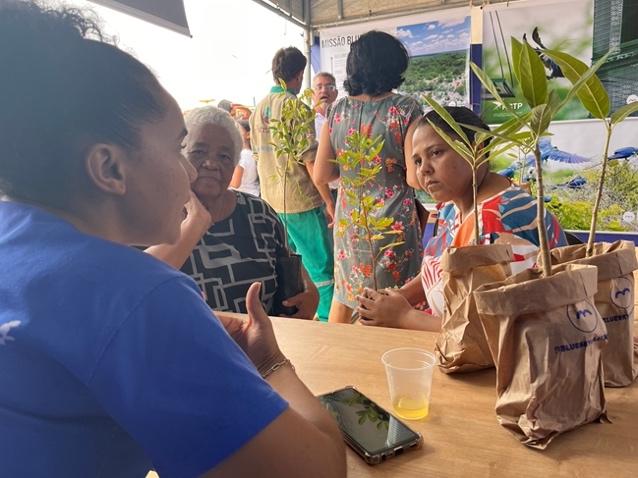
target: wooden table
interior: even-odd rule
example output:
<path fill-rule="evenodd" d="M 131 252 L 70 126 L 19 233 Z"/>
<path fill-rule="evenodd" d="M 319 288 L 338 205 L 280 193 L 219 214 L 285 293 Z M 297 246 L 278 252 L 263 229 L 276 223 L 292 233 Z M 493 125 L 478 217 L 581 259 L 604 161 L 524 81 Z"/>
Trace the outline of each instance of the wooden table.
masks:
<path fill-rule="evenodd" d="M 580 477 L 638 477 L 638 385 L 626 388 L 606 389 L 609 417 L 614 424 L 590 424 L 556 438 L 544 452 L 527 448 L 497 423 L 494 410 L 495 398 L 495 372 L 491 370 L 462 375 L 448 376 L 436 370 L 434 374 L 429 418 L 424 421 L 405 422 L 424 436 L 423 449 L 408 452 L 379 465 L 369 466 L 348 448 L 348 477 L 505 477 L 509 478 Z M 436 334 L 423 332 L 312 322 L 275 318 L 273 322 L 282 351 L 294 362 L 298 374 L 315 394 L 329 392 L 347 385 L 354 385 L 386 409 L 391 410 L 385 374 L 380 358 L 383 352 L 393 347 L 412 346 L 433 350 Z"/>
<path fill-rule="evenodd" d="M 436 369 L 434 373 L 429 417 L 424 421 L 405 421 L 408 425 L 423 434 L 424 446 L 419 450 L 411 451 L 376 466 L 369 466 L 348 448 L 348 476 L 352 478 L 371 477 L 423 478 L 470 477 L 543 478 L 547 477 L 616 478 L 638 476 L 638 385 L 626 388 L 606 389 L 609 417 L 614 424 L 590 424 L 556 438 L 544 452 L 527 448 L 497 423 L 494 410 L 495 398 L 495 372 L 491 370 L 453 376 L 443 374 Z M 329 392 L 352 384 L 390 412 L 391 408 L 384 369 L 380 361 L 381 354 L 390 348 L 410 346 L 433 350 L 436 337 L 433 333 L 351 325 L 327 324 L 309 321 L 273 318 L 275 330 L 281 349 L 295 365 L 297 373 L 315 394 Z M 147 478 L 158 476 L 151 472 Z"/>

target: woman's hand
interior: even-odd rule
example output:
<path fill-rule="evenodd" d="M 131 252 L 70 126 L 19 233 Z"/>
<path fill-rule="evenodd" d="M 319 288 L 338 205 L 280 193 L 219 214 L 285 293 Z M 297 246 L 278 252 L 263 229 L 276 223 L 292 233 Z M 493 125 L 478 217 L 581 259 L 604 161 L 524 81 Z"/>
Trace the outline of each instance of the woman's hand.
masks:
<path fill-rule="evenodd" d="M 211 227 L 212 223 L 211 214 L 201 202 L 192 190 L 190 193 L 190 200 L 185 204 L 186 213 L 186 217 L 182 223 L 182 230 L 187 229 L 195 229 L 198 233 L 201 232 L 200 237 Z"/>
<path fill-rule="evenodd" d="M 328 228 L 333 228 L 335 217 L 335 205 L 333 201 L 331 201 L 326 203 L 325 214 Z"/>
<path fill-rule="evenodd" d="M 278 346 L 270 319 L 263 308 L 260 298 L 261 283 L 253 283 L 247 292 L 246 301 L 248 316 L 247 320 L 226 316 L 222 312 L 217 316 L 229 334 L 248 356 L 261 373 L 269 369 L 275 364 L 285 359 Z"/>
<path fill-rule="evenodd" d="M 295 306 L 299 310 L 290 317 L 304 319 L 313 319 L 319 302 L 319 295 L 317 290 L 313 283 L 311 282 L 306 284 L 306 290 L 281 302 L 283 305 L 289 307 Z"/>
<path fill-rule="evenodd" d="M 180 227 L 180 236 L 176 242 L 172 244 L 161 244 L 148 247 L 145 252 L 165 262 L 175 268 L 180 269 L 184 264 L 197 244 L 212 224 L 212 219 L 210 213 L 192 191 L 190 193 L 190 200 L 185 204 L 186 216 Z"/>
<path fill-rule="evenodd" d="M 379 326 L 419 330 L 434 332 L 439 332 L 441 327 L 441 318 L 413 308 L 401 291 L 394 289 L 386 289 L 378 292 L 365 288 L 364 295 L 355 297 L 360 305 L 355 309 L 361 316 L 359 323 L 363 325 Z"/>
<path fill-rule="evenodd" d="M 400 328 L 404 328 L 404 322 L 413 309 L 407 300 L 401 293 L 394 289 L 385 289 L 381 291 L 375 291 L 365 287 L 363 294 L 356 297 L 359 304 L 355 309 L 361 316 L 360 322 L 364 325 L 380 326 Z"/>
<path fill-rule="evenodd" d="M 288 298 L 282 302 L 283 305 L 289 307 L 295 306 L 299 310 L 290 317 L 305 319 L 313 319 L 319 302 L 319 294 L 317 288 L 310 278 L 303 264 L 301 270 L 305 291 Z"/>

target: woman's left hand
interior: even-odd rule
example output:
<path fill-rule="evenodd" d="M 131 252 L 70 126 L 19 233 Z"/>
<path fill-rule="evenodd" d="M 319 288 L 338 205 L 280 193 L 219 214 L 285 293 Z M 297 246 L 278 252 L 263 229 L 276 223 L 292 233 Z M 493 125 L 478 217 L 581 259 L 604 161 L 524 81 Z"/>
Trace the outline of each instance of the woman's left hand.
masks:
<path fill-rule="evenodd" d="M 403 323 L 413 309 L 409 302 L 401 293 L 394 289 L 385 289 L 381 291 L 375 291 L 366 287 L 363 294 L 356 297 L 359 304 L 355 310 L 361 315 L 360 324 L 366 325 L 403 328 Z"/>
<path fill-rule="evenodd" d="M 306 284 L 306 290 L 281 302 L 283 305 L 289 307 L 295 306 L 299 310 L 290 317 L 305 319 L 313 319 L 319 302 L 319 294 L 314 284 L 310 280 Z"/>

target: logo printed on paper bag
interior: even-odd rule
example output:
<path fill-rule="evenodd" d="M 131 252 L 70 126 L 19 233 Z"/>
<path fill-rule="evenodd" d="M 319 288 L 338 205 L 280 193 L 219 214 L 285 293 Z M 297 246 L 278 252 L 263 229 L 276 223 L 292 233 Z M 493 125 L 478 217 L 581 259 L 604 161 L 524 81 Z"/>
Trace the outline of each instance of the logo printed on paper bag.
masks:
<path fill-rule="evenodd" d="M 587 301 L 583 301 L 576 304 L 567 306 L 567 316 L 573 327 L 582 332 L 586 333 L 590 333 L 594 331 L 598 325 L 599 315 L 593 304 L 592 304 Z"/>
<path fill-rule="evenodd" d="M 633 307 L 633 285 L 631 280 L 623 277 L 613 281 L 613 285 L 611 289 L 611 300 L 613 304 L 623 309 L 627 310 Z"/>

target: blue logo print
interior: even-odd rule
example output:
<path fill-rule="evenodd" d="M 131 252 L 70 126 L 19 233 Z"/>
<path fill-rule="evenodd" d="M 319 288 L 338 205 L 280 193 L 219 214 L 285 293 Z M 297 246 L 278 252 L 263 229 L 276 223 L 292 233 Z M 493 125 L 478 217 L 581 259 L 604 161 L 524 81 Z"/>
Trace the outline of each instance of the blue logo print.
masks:
<path fill-rule="evenodd" d="M 592 315 L 592 314 L 591 310 L 587 309 L 578 310 L 577 308 L 576 313 L 576 319 L 578 320 L 587 316 L 588 315 Z"/>
<path fill-rule="evenodd" d="M 610 291 L 610 299 L 613 304 L 627 312 L 634 308 L 634 283 L 633 278 L 621 277 L 612 281 Z M 619 311 L 615 311 L 614 314 L 623 314 Z"/>
<path fill-rule="evenodd" d="M 586 333 L 591 333 L 598 327 L 600 316 L 591 302 L 587 301 L 584 301 L 577 304 L 567 306 L 567 316 L 572 326 L 581 332 Z"/>
<path fill-rule="evenodd" d="M 622 295 L 623 296 L 632 291 L 628 288 L 626 287 L 625 289 L 619 290 L 615 292 L 615 298 L 617 298 Z"/>

